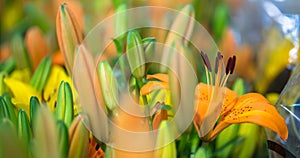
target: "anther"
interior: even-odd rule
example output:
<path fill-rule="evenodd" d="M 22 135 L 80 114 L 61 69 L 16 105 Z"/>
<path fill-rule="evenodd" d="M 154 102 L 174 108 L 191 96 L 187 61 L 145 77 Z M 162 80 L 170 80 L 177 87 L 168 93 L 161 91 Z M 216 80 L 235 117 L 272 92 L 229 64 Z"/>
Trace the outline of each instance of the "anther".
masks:
<path fill-rule="evenodd" d="M 219 60 L 217 55 L 215 62 L 215 72 L 217 75 L 219 64 Z"/>
<path fill-rule="evenodd" d="M 228 61 L 227 62 L 226 69 L 225 73 L 226 71 L 226 74 L 229 74 L 231 69 L 232 57 L 229 57 Z"/>
<path fill-rule="evenodd" d="M 213 71 L 212 70 L 210 62 L 208 58 L 207 54 L 202 51 L 201 51 L 200 55 L 201 53 L 201 57 L 203 61 L 209 72 Z"/>
<path fill-rule="evenodd" d="M 232 59 L 232 64 L 230 74 L 232 74 L 234 70 L 236 61 L 236 56 L 233 56 Z"/>

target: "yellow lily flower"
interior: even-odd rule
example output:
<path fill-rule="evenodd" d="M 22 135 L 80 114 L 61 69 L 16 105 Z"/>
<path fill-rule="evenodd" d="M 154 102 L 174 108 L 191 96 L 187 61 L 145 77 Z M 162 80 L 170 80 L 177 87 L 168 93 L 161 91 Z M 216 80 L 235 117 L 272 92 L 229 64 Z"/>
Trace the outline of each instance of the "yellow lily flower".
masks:
<path fill-rule="evenodd" d="M 195 90 L 195 108 L 196 114 L 194 120 L 194 124 L 198 132 L 199 137 L 204 141 L 212 141 L 223 130 L 232 124 L 247 123 L 253 123 L 270 129 L 279 134 L 282 139 L 287 139 L 288 135 L 288 130 L 284 120 L 276 110 L 276 109 L 263 95 L 256 93 L 249 93 L 238 97 L 237 93 L 225 87 L 228 77 L 233 73 L 236 57 L 230 57 L 225 68 L 223 62 L 223 57 L 219 52 L 216 58 L 216 64 L 215 69 L 213 72 L 206 53 L 200 52 L 205 65 L 207 80 L 207 84 L 201 83 L 198 84 Z M 148 94 L 152 91 L 159 88 L 168 88 L 168 76 L 159 74 L 150 76 L 163 82 L 149 82 L 142 87 L 141 92 L 144 95 Z"/>
<path fill-rule="evenodd" d="M 238 95 L 233 91 L 225 87 L 225 85 L 230 74 L 232 74 L 235 66 L 235 56 L 229 58 L 225 69 L 223 65 L 223 57 L 219 52 L 216 58 L 215 68 L 214 72 L 211 69 L 210 63 L 205 53 L 201 52 L 201 55 L 205 66 L 207 77 L 207 84 L 199 83 L 196 88 L 195 97 L 196 115 L 194 119 L 194 124 L 201 139 L 205 141 L 211 141 L 223 130 L 231 124 L 246 123 L 254 123 L 268 128 L 279 134 L 282 139 L 287 139 L 288 135 L 288 130 L 284 120 L 276 110 L 276 109 L 263 95 L 256 93 L 248 93 L 238 98 Z M 215 79 L 213 83 L 213 74 L 214 73 Z M 210 125 L 206 124 L 210 122 Z"/>
<path fill-rule="evenodd" d="M 23 109 L 25 110 L 28 115 L 29 113 L 29 104 L 31 96 L 36 96 L 41 102 L 41 97 L 39 93 L 32 87 L 27 83 L 25 83 L 17 79 L 10 77 L 8 77 L 4 79 L 4 81 L 6 85 L 12 94 L 12 103 L 19 109 Z"/>
<path fill-rule="evenodd" d="M 58 89 L 60 84 L 63 80 L 69 83 L 71 86 L 73 94 L 73 99 L 74 103 L 78 101 L 75 100 L 79 97 L 75 91 L 75 87 L 74 89 L 71 78 L 68 76 L 62 67 L 54 65 L 55 66 L 52 66 L 50 74 L 48 79 L 42 92 L 43 93 L 38 93 L 28 82 L 21 80 L 20 75 L 24 75 L 27 71 L 15 73 L 18 70 L 15 70 L 13 74 L 8 77 L 4 79 L 4 82 L 12 94 L 12 103 L 20 109 L 24 109 L 28 115 L 29 113 L 29 104 L 31 96 L 36 96 L 39 100 L 41 102 L 46 102 L 49 107 L 51 111 L 55 111 L 55 107 L 58 93 Z M 77 105 L 74 105 L 74 113 L 77 114 L 79 110 Z"/>

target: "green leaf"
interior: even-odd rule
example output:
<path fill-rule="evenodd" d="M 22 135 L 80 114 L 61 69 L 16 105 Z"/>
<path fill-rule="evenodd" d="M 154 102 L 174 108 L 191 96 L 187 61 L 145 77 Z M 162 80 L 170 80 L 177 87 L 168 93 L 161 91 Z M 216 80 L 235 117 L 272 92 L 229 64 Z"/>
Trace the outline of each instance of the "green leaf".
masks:
<path fill-rule="evenodd" d="M 243 79 L 239 78 L 237 78 L 236 81 L 235 81 L 233 86 L 232 89 L 234 91 L 239 95 L 237 96 L 243 96 L 241 95 L 245 94 L 246 89 L 245 91 L 245 85 Z"/>

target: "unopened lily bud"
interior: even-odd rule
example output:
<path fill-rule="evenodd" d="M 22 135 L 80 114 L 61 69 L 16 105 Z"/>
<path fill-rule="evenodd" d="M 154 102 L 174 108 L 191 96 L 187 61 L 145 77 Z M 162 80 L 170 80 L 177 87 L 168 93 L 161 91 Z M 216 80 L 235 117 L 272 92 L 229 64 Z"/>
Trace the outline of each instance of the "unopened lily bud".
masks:
<path fill-rule="evenodd" d="M 166 158 L 164 157 L 171 158 L 176 158 L 176 148 L 175 141 L 170 139 L 172 138 L 172 131 L 170 123 L 167 121 L 162 121 L 160 125 L 158 131 L 159 129 L 158 133 L 156 147 L 160 148 L 159 149 L 155 151 L 155 157 L 158 158 Z"/>
<path fill-rule="evenodd" d="M 172 25 L 170 30 L 177 31 L 175 32 L 169 32 L 167 38 L 165 42 L 165 44 L 169 45 L 175 40 L 181 39 L 186 45 L 192 34 L 194 23 L 193 24 L 194 20 L 193 19 L 195 15 L 195 13 L 194 9 L 192 5 L 187 5 L 180 10 L 180 14 L 176 17 Z"/>
<path fill-rule="evenodd" d="M 29 108 L 30 114 L 29 112 L 30 117 L 30 121 L 33 128 L 33 124 L 35 123 L 33 123 L 37 114 L 38 108 L 39 110 L 40 104 L 38 98 L 34 96 L 33 95 L 30 99 Z"/>
<path fill-rule="evenodd" d="M 34 120 L 33 133 L 33 140 L 32 145 L 33 157 L 41 157 L 48 158 L 59 157 L 59 150 L 60 152 L 59 145 L 59 139 L 57 127 L 56 120 L 53 115 L 53 113 L 49 110 L 47 106 L 41 106 L 38 110 L 36 114 L 36 119 Z"/>
<path fill-rule="evenodd" d="M 76 117 L 72 123 L 72 124 L 69 129 L 69 141 L 70 139 L 69 153 L 68 157 L 73 158 L 79 158 L 86 157 L 88 156 L 89 138 L 89 133 L 85 126 L 84 125 L 82 116 L 77 116 L 79 117 Z"/>
<path fill-rule="evenodd" d="M 23 110 L 19 110 L 18 115 L 18 134 L 21 140 L 23 140 L 26 144 L 30 143 L 30 142 L 32 135 L 30 126 L 28 117 L 25 111 Z"/>
<path fill-rule="evenodd" d="M 27 52 L 21 35 L 19 34 L 17 34 L 12 37 L 11 45 L 12 53 L 12 55 L 13 59 L 18 62 L 15 62 L 17 70 L 18 69 L 31 68 L 29 57 Z"/>
<path fill-rule="evenodd" d="M 193 7 L 190 5 L 188 5 L 183 8 L 173 22 L 170 30 L 173 30 L 169 32 L 165 41 L 165 43 L 168 47 L 165 47 L 167 48 L 163 50 L 162 61 L 162 63 L 167 64 L 169 64 L 170 56 L 170 47 L 174 47 L 174 43 L 175 43 L 178 41 L 182 42 L 186 46 L 192 34 L 193 28 L 194 26 L 193 19 L 195 15 Z M 163 73 L 167 71 L 167 67 L 162 66 L 159 70 Z"/>
<path fill-rule="evenodd" d="M 17 117 L 15 113 L 15 110 L 13 104 L 12 104 L 10 99 L 11 99 L 9 95 L 6 93 L 2 96 L 0 96 L 0 119 L 2 114 L 2 118 L 7 118 L 11 120 L 14 125 L 17 125 Z"/>
<path fill-rule="evenodd" d="M 148 37 L 143 39 L 142 40 L 143 45 L 146 58 L 147 59 L 151 59 L 152 54 L 153 55 L 155 47 L 156 38 L 152 37 Z"/>
<path fill-rule="evenodd" d="M 32 27 L 26 32 L 25 41 L 26 47 L 28 51 L 28 53 L 32 66 L 33 70 L 35 70 L 39 64 L 42 59 L 48 54 L 49 50 L 46 39 L 43 34 L 41 30 L 37 27 Z"/>
<path fill-rule="evenodd" d="M 58 134 L 59 136 L 59 141 L 60 157 L 64 157 L 66 158 L 68 156 L 69 144 L 68 129 L 65 124 L 62 120 L 59 120 L 57 123 Z"/>
<path fill-rule="evenodd" d="M 145 54 L 142 42 L 142 40 L 138 32 L 134 30 L 128 33 L 127 40 L 127 57 L 130 67 L 132 73 L 134 77 L 139 78 L 141 78 L 145 76 Z"/>
<path fill-rule="evenodd" d="M 38 91 L 36 92 L 40 92 L 44 89 L 44 85 L 45 87 L 47 81 L 50 74 L 51 68 L 51 58 L 48 56 L 46 56 L 40 63 L 39 65 L 35 71 L 30 81 L 30 85 Z"/>
<path fill-rule="evenodd" d="M 122 4 L 118 6 L 116 10 L 116 15 L 113 17 L 115 17 L 114 28 L 115 35 L 120 36 L 122 38 L 123 38 L 127 30 L 127 14 L 126 12 L 127 8 L 126 4 Z"/>
<path fill-rule="evenodd" d="M 81 29 L 80 31 L 80 26 L 77 21 L 74 14 L 68 6 L 67 4 L 61 4 L 59 8 L 56 20 L 56 30 L 59 46 L 64 57 L 65 63 L 65 65 L 67 69 L 69 74 L 72 74 L 72 72 L 74 61 L 75 51 L 76 45 L 80 44 L 81 43 L 83 39 L 83 34 Z"/>
<path fill-rule="evenodd" d="M 116 78 L 114 76 L 113 71 L 108 62 L 107 61 L 103 61 L 98 64 L 97 73 L 98 71 L 98 77 L 100 84 L 100 85 L 106 106 L 112 111 L 116 108 L 118 104 L 117 100 L 118 96 L 118 86 Z"/>
<path fill-rule="evenodd" d="M 67 127 L 68 127 L 71 125 L 73 118 L 73 97 L 71 88 L 68 82 L 62 81 L 59 86 L 57 99 L 56 110 L 55 114 L 57 119 L 59 120 L 63 120 Z"/>

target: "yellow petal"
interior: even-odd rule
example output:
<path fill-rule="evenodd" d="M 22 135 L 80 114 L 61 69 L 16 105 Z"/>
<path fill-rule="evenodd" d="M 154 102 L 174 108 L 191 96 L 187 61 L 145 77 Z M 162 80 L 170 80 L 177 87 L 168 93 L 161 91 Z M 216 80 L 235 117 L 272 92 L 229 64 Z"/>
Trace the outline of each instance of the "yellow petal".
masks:
<path fill-rule="evenodd" d="M 28 83 L 29 84 L 31 76 L 31 70 L 28 68 L 24 68 L 26 69 L 21 69 L 17 70 L 19 69 L 13 71 L 10 76 L 10 78 L 12 78 L 20 81 L 24 83 Z"/>
<path fill-rule="evenodd" d="M 168 83 L 164 82 L 152 81 L 147 82 L 141 89 L 140 92 L 142 95 L 146 95 L 152 92 L 153 91 L 163 88 L 165 89 L 169 89 L 169 87 Z"/>
<path fill-rule="evenodd" d="M 25 113 L 29 114 L 29 104 L 31 96 L 36 96 L 41 102 L 41 98 L 39 93 L 32 87 L 28 84 L 26 84 L 20 81 L 13 78 L 5 78 L 4 81 L 6 85 L 12 94 L 12 103 L 18 107 L 18 108 L 22 108 L 27 112 Z"/>

